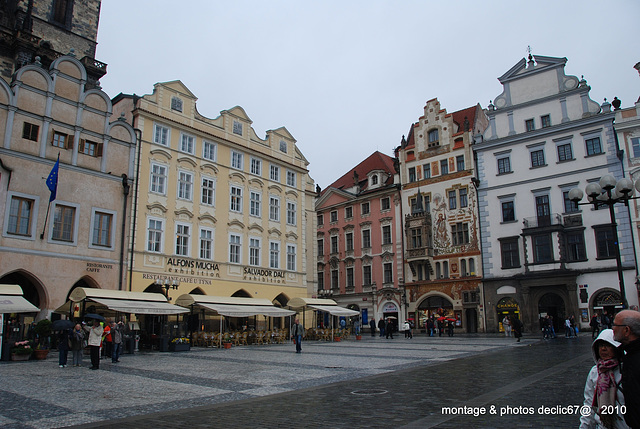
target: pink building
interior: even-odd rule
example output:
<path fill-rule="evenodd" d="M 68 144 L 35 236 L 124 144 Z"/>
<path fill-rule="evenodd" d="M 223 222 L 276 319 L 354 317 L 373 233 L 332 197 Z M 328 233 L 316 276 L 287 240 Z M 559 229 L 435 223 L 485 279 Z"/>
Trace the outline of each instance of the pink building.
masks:
<path fill-rule="evenodd" d="M 377 151 L 323 190 L 316 203 L 318 221 L 317 242 L 318 297 L 331 297 L 341 306 L 360 311 L 362 324 L 366 328 L 373 317 L 376 321 L 383 317 L 394 316 L 403 322 L 406 312 L 401 285 L 403 281 L 402 246 L 402 223 L 399 182 L 392 158 Z"/>

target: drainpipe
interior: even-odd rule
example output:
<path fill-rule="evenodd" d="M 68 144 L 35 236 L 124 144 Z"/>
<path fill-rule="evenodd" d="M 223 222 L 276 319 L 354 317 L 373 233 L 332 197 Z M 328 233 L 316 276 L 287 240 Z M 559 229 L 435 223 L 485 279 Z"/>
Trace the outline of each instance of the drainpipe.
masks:
<path fill-rule="evenodd" d="M 141 155 L 142 135 L 141 130 L 135 128 L 134 118 L 132 121 L 132 125 L 136 134 L 137 153 L 135 181 L 133 205 L 133 210 L 131 224 L 132 223 L 130 244 L 131 246 L 130 250 L 129 271 L 129 281 L 128 290 L 132 292 L 132 276 L 134 257 L 134 247 L 136 229 L 137 211 L 137 207 L 139 182 L 140 162 Z"/>
<path fill-rule="evenodd" d="M 121 237 L 120 256 L 119 267 L 119 271 L 118 290 L 123 290 L 124 259 L 125 248 L 126 226 L 126 213 L 128 197 L 130 189 L 128 178 L 126 174 L 122 174 L 123 197 L 123 207 L 122 218 Z"/>

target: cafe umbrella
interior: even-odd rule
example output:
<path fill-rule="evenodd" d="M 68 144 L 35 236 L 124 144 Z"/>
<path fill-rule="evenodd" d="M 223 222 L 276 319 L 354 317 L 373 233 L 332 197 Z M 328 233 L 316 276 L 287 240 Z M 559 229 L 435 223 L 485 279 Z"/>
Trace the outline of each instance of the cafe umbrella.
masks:
<path fill-rule="evenodd" d="M 72 328 L 75 326 L 75 322 L 66 319 L 62 319 L 60 320 L 56 320 L 52 322 L 51 329 L 54 331 L 58 331 Z"/>
<path fill-rule="evenodd" d="M 98 314 L 92 313 L 87 313 L 89 314 L 85 314 L 84 318 L 89 319 L 94 319 L 99 321 L 104 322 L 106 321 L 104 317 Z"/>

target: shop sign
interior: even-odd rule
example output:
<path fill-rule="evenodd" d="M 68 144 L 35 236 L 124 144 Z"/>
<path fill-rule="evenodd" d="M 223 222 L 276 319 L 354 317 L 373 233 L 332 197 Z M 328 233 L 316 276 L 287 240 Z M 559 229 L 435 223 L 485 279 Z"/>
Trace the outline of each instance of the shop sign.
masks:
<path fill-rule="evenodd" d="M 167 263 L 168 267 L 166 271 L 169 273 L 193 275 L 208 277 L 213 277 L 220 278 L 219 269 L 219 264 L 211 261 L 204 261 L 181 258 L 168 258 Z"/>
<path fill-rule="evenodd" d="M 268 283 L 285 283 L 285 271 L 265 269 L 252 267 L 243 267 L 243 280 L 256 281 Z"/>
<path fill-rule="evenodd" d="M 169 280 L 171 282 L 176 281 L 180 283 L 188 283 L 200 285 L 212 285 L 212 281 L 210 279 L 193 277 L 179 276 L 170 276 L 162 275 L 147 273 L 143 273 L 142 276 L 143 279 L 155 281 L 156 280 L 160 280 L 164 283 L 165 280 Z M 219 274 L 216 274 L 216 277 L 219 277 Z"/>
<path fill-rule="evenodd" d="M 383 308 L 383 313 L 391 313 L 396 312 L 398 311 L 397 306 L 393 303 L 386 303 Z"/>
<path fill-rule="evenodd" d="M 111 264 L 95 263 L 87 262 L 86 271 L 95 273 L 100 272 L 101 269 L 109 269 L 109 270 L 113 269 L 113 265 Z"/>

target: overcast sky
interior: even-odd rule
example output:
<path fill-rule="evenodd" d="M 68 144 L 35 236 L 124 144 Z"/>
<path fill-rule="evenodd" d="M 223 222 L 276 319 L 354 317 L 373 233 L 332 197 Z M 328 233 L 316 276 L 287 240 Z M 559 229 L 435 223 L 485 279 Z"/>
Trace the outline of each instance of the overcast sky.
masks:
<path fill-rule="evenodd" d="M 102 0 L 96 59 L 108 64 L 108 73 L 101 81 L 102 88 L 111 98 L 120 93 L 151 94 L 154 83 L 181 80 L 198 98 L 198 111 L 209 119 L 218 117 L 220 111 L 239 105 L 245 109 L 258 136 L 265 139 L 267 130 L 285 126 L 296 139 L 299 148 L 310 163 L 310 175 L 323 189 L 376 150 L 392 156 L 393 150 L 423 112 L 426 101 L 437 97 L 448 113 L 478 104 L 485 108 L 503 89 L 497 79 L 525 56 L 529 45 L 534 55 L 567 57 L 566 74 L 584 77 L 592 88 L 591 96 L 598 104 L 617 96 L 627 108 L 640 97 L 640 77 L 633 67 L 640 59 L 639 40 L 640 2 L 636 0 L 592 1 L 524 1 L 332 0 L 260 0 L 240 1 L 193 0 L 178 3 L 173 0 Z"/>

